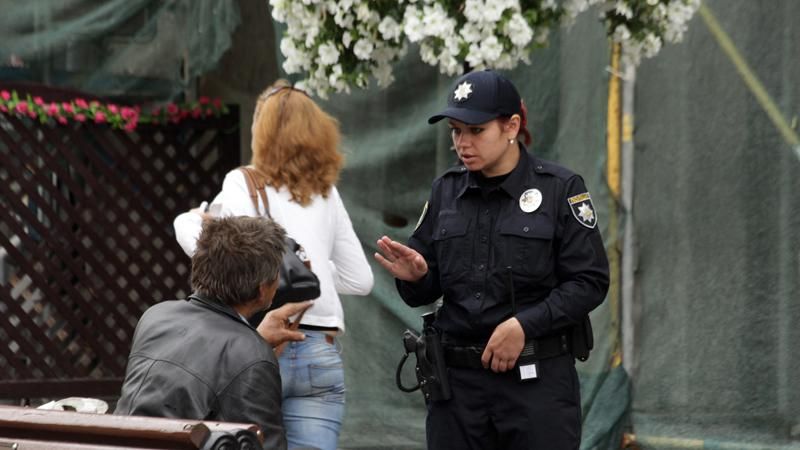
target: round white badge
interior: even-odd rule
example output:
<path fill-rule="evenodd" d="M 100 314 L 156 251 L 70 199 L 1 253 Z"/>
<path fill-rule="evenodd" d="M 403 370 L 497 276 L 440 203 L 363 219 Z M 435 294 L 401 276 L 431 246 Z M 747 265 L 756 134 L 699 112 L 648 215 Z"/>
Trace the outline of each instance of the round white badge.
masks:
<path fill-rule="evenodd" d="M 520 197 L 519 202 L 520 209 L 524 212 L 529 213 L 534 211 L 539 208 L 542 202 L 542 194 L 540 190 L 533 188 L 535 189 L 529 189 L 522 193 Z"/>

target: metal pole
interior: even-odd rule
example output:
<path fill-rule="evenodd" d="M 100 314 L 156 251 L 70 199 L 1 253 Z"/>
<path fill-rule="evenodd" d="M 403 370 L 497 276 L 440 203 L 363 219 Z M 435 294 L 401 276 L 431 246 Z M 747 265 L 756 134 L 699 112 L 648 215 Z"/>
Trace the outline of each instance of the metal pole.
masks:
<path fill-rule="evenodd" d="M 633 212 L 634 170 L 634 143 L 633 139 L 634 117 L 634 105 L 635 67 L 627 64 L 624 68 L 622 96 L 622 142 L 621 147 L 622 159 L 621 208 L 624 214 L 622 256 L 621 281 L 622 339 L 623 366 L 628 374 L 632 379 L 636 368 L 635 349 L 635 319 L 637 315 L 635 300 L 635 279 L 636 259 L 635 228 Z"/>

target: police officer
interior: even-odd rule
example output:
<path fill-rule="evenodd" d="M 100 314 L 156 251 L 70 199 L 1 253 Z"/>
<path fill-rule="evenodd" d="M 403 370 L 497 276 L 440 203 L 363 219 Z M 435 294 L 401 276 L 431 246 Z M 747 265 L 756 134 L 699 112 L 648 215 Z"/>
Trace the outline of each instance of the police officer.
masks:
<path fill-rule="evenodd" d="M 379 239 L 375 259 L 395 277 L 398 291 L 409 307 L 429 304 L 443 296 L 443 304 L 436 314 L 435 328 L 440 332 L 452 396 L 448 401 L 428 402 L 427 439 L 429 449 L 578 449 L 580 442 L 581 418 L 579 383 L 574 364 L 573 347 L 589 312 L 603 302 L 609 283 L 608 264 L 592 199 L 581 177 L 560 165 L 534 157 L 518 139 L 531 140 L 526 125 L 526 109 L 513 83 L 494 71 L 474 71 L 459 78 L 450 90 L 446 109 L 427 120 L 431 124 L 446 118 L 460 162 L 433 182 L 431 194 L 407 246 L 384 236 Z"/>

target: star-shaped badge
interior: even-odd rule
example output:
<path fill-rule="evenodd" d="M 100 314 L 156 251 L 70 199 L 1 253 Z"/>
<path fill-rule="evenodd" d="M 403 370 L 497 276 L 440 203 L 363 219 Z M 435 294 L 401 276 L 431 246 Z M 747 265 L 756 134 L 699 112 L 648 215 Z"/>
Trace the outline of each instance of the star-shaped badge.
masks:
<path fill-rule="evenodd" d="M 472 85 L 465 81 L 457 86 L 454 92 L 454 100 L 459 101 L 467 100 L 472 92 Z"/>
<path fill-rule="evenodd" d="M 574 218 L 582 225 L 588 228 L 595 228 L 598 220 L 594 210 L 590 194 L 585 192 L 571 197 L 567 199 Z"/>
<path fill-rule="evenodd" d="M 594 219 L 594 212 L 590 206 L 586 203 L 582 203 L 578 208 L 581 219 L 588 224 L 592 223 Z"/>

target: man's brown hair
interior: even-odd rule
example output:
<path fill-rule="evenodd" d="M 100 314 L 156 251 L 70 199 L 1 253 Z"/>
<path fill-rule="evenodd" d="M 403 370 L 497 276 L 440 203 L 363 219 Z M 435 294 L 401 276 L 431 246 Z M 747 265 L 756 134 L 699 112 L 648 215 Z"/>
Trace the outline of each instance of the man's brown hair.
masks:
<path fill-rule="evenodd" d="M 263 283 L 271 283 L 277 278 L 285 249 L 285 230 L 272 220 L 264 217 L 250 217 L 240 216 L 205 220 L 192 261 L 191 284 L 196 293 L 218 300 L 230 306 L 245 304 L 259 297 L 259 286 Z"/>

